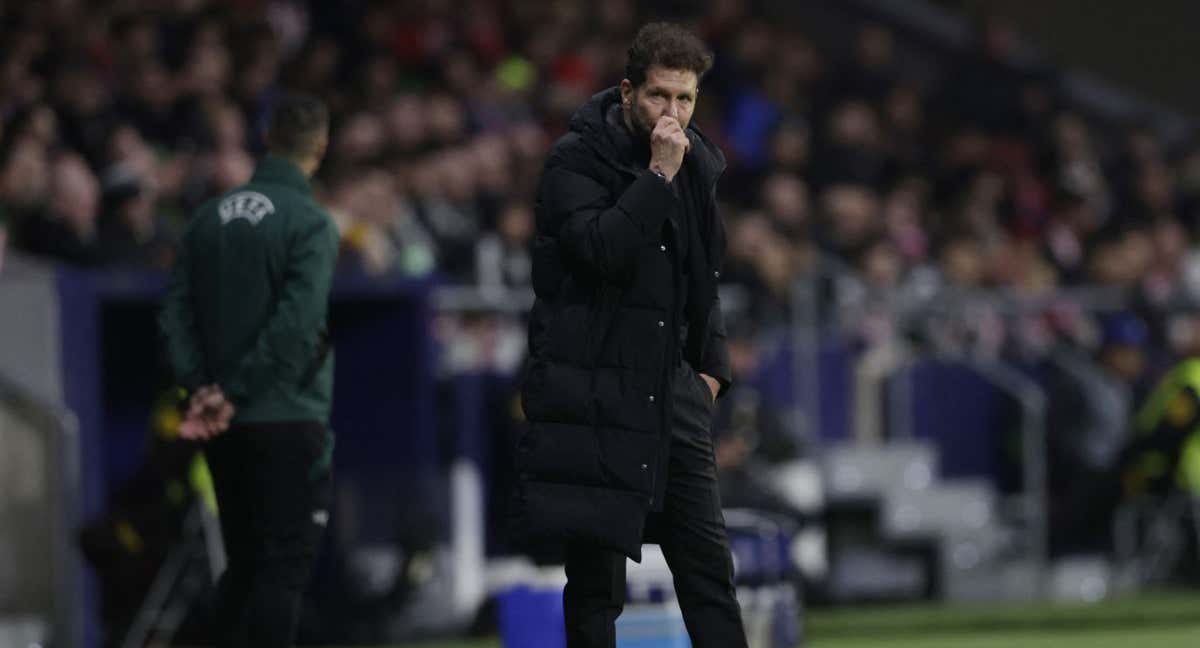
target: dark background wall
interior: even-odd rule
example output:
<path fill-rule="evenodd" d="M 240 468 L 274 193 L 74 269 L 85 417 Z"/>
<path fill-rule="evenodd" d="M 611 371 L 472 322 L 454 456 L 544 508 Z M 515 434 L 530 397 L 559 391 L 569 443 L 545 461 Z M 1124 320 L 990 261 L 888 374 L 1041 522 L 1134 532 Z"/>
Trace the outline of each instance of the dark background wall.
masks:
<path fill-rule="evenodd" d="M 986 12 L 1010 19 L 1031 43 L 1062 65 L 1092 72 L 1116 84 L 1196 118 L 1200 117 L 1200 39 L 1196 37 L 1200 22 L 1200 1 L 1188 0 L 941 0 L 936 3 L 957 12 L 979 16 Z"/>

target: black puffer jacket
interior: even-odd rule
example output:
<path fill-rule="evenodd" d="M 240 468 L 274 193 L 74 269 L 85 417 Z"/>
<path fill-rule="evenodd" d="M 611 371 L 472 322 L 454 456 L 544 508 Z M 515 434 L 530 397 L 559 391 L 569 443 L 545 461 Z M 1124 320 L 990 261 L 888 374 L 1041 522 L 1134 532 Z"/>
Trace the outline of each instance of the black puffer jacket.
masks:
<path fill-rule="evenodd" d="M 528 366 L 521 395 L 528 425 L 514 452 L 518 477 L 512 522 L 517 541 L 539 543 L 584 540 L 612 548 L 639 560 L 646 512 L 661 506 L 669 448 L 672 368 L 681 351 L 692 367 L 721 381 L 723 392 L 731 380 L 725 331 L 716 289 L 725 246 L 724 228 L 716 210 L 715 186 L 726 164 L 720 150 L 692 126 L 686 131 L 693 145 L 679 174 L 688 174 L 680 196 L 638 161 L 630 139 L 609 115 L 621 98 L 617 87 L 595 95 L 571 118 L 570 131 L 555 144 L 546 162 L 536 206 L 537 231 L 533 247 L 533 281 L 537 299 L 531 313 Z M 691 254 L 675 255 L 682 232 L 691 232 Z M 689 331 L 685 348 L 679 349 L 681 325 Z M 687 294 L 687 304 L 676 303 L 679 294 Z M 686 216 L 691 229 L 679 226 Z"/>

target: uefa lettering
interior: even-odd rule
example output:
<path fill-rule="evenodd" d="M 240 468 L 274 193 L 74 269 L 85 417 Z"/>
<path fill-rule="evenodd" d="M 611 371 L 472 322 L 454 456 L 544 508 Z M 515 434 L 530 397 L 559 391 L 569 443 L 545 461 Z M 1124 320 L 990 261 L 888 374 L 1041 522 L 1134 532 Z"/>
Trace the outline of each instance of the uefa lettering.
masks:
<path fill-rule="evenodd" d="M 219 204 L 219 209 L 222 225 L 225 225 L 236 219 L 246 219 L 251 225 L 256 225 L 265 217 L 275 211 L 274 205 L 268 197 L 260 193 L 252 191 L 241 191 L 227 197 Z"/>

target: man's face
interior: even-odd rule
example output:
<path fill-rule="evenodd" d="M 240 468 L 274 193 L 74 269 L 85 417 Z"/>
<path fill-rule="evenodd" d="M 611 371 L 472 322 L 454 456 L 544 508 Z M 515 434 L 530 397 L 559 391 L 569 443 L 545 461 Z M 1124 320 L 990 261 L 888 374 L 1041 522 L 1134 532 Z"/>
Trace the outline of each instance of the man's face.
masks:
<path fill-rule="evenodd" d="M 693 114 L 698 93 L 698 75 L 691 70 L 671 69 L 652 64 L 646 71 L 646 77 L 643 83 L 635 88 L 627 78 L 621 82 L 621 91 L 625 109 L 635 130 L 648 138 L 662 116 L 674 117 L 685 130 Z"/>

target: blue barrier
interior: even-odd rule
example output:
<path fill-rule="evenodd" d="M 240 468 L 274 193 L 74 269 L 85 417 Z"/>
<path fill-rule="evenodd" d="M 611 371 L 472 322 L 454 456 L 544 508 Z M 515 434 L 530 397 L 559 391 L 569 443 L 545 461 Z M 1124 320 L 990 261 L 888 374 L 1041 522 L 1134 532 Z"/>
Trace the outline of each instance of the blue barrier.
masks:
<path fill-rule="evenodd" d="M 795 377 L 793 344 L 783 341 L 765 346 L 758 371 L 746 380 L 763 395 L 765 403 L 780 412 L 786 412 L 799 405 L 798 397 L 815 379 L 817 391 L 820 427 L 816 432 L 816 439 L 823 441 L 844 441 L 850 439 L 852 420 L 852 382 L 853 352 L 842 339 L 832 336 L 822 340 L 817 356 L 817 376 L 805 373 Z"/>
<path fill-rule="evenodd" d="M 960 364 L 942 361 L 924 361 L 911 368 L 913 415 L 912 428 L 915 437 L 933 442 L 939 450 L 941 472 L 948 477 L 985 477 L 998 484 L 1004 481 L 1004 458 L 1020 456 L 1011 449 L 1006 449 L 1006 432 L 1016 429 L 1018 412 L 1011 398 L 976 371 Z"/>
<path fill-rule="evenodd" d="M 561 587 L 521 585 L 498 594 L 499 624 L 503 648 L 566 648 Z"/>

